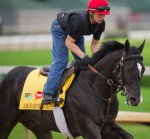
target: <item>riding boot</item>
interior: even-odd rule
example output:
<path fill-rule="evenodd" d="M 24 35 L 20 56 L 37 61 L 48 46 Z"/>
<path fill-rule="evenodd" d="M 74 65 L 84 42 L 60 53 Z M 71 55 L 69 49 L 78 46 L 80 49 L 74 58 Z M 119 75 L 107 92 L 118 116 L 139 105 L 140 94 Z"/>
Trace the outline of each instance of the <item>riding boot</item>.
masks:
<path fill-rule="evenodd" d="M 52 103 L 54 101 L 53 96 L 52 94 L 48 93 L 46 95 L 45 93 L 42 100 L 42 104 Z"/>

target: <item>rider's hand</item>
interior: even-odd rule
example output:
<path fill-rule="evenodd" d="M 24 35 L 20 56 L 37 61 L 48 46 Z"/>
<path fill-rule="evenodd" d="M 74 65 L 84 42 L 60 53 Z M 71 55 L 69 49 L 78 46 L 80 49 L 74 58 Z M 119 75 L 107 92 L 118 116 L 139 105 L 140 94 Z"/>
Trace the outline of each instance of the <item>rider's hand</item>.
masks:
<path fill-rule="evenodd" d="M 92 63 L 91 62 L 91 60 L 89 56 L 87 55 L 85 55 L 83 59 L 80 61 L 76 61 L 75 65 L 78 69 L 79 70 L 85 70 L 89 69 L 88 64 Z"/>
<path fill-rule="evenodd" d="M 87 55 L 85 55 L 81 61 L 82 64 L 87 66 L 87 65 L 91 63 L 91 60 L 89 56 Z"/>

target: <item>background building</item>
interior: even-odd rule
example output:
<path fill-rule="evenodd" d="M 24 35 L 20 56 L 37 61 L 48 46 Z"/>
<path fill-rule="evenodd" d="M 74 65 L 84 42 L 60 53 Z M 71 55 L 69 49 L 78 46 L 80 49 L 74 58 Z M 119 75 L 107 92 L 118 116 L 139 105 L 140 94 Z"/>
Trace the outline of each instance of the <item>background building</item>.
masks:
<path fill-rule="evenodd" d="M 2 35 L 15 34 L 38 34 L 49 33 L 51 24 L 53 19 L 54 19 L 59 11 L 69 9 L 77 9 L 86 8 L 87 6 L 88 0 L 1 0 L 0 3 L 0 34 Z M 150 18 L 150 1 L 148 0 L 112 0 L 108 0 L 110 4 L 111 8 L 111 15 L 107 16 L 106 19 L 107 24 L 105 33 L 107 36 L 111 36 L 126 35 L 129 29 L 130 30 L 148 30 L 150 27 L 149 28 Z"/>

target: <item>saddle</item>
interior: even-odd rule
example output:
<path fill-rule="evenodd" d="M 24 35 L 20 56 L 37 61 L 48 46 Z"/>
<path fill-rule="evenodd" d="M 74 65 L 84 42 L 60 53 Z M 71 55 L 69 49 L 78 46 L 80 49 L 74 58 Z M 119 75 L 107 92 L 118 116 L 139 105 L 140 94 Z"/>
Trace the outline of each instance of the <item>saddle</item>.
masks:
<path fill-rule="evenodd" d="M 65 82 L 69 76 L 71 76 L 74 72 L 75 74 L 75 68 L 74 67 L 75 61 L 70 62 L 68 63 L 66 68 L 63 74 L 60 84 L 56 93 L 56 97 L 57 96 L 62 93 L 62 87 L 64 86 Z M 48 76 L 48 72 L 50 71 L 50 66 L 44 66 L 40 68 L 40 74 L 42 74 L 44 76 Z"/>

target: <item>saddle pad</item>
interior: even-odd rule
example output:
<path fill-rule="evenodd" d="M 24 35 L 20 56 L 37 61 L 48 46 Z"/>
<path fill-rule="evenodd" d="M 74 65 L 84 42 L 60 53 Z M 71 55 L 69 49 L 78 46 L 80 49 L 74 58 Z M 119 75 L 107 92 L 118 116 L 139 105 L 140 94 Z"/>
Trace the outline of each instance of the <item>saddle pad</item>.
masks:
<path fill-rule="evenodd" d="M 44 85 L 47 79 L 47 77 L 40 74 L 40 69 L 36 69 L 32 71 L 31 71 L 27 77 L 25 82 L 24 85 L 20 101 L 19 109 L 24 110 L 40 110 L 41 103 L 43 95 L 42 93 Z M 66 92 L 70 86 L 75 76 L 74 72 L 72 75 L 68 77 L 63 87 L 62 88 L 62 92 L 59 97 L 65 99 Z M 53 105 L 54 106 L 53 102 L 52 104 L 48 104 L 43 106 L 43 110 L 52 110 Z M 60 104 L 59 107 L 63 107 L 64 103 L 64 102 Z"/>

